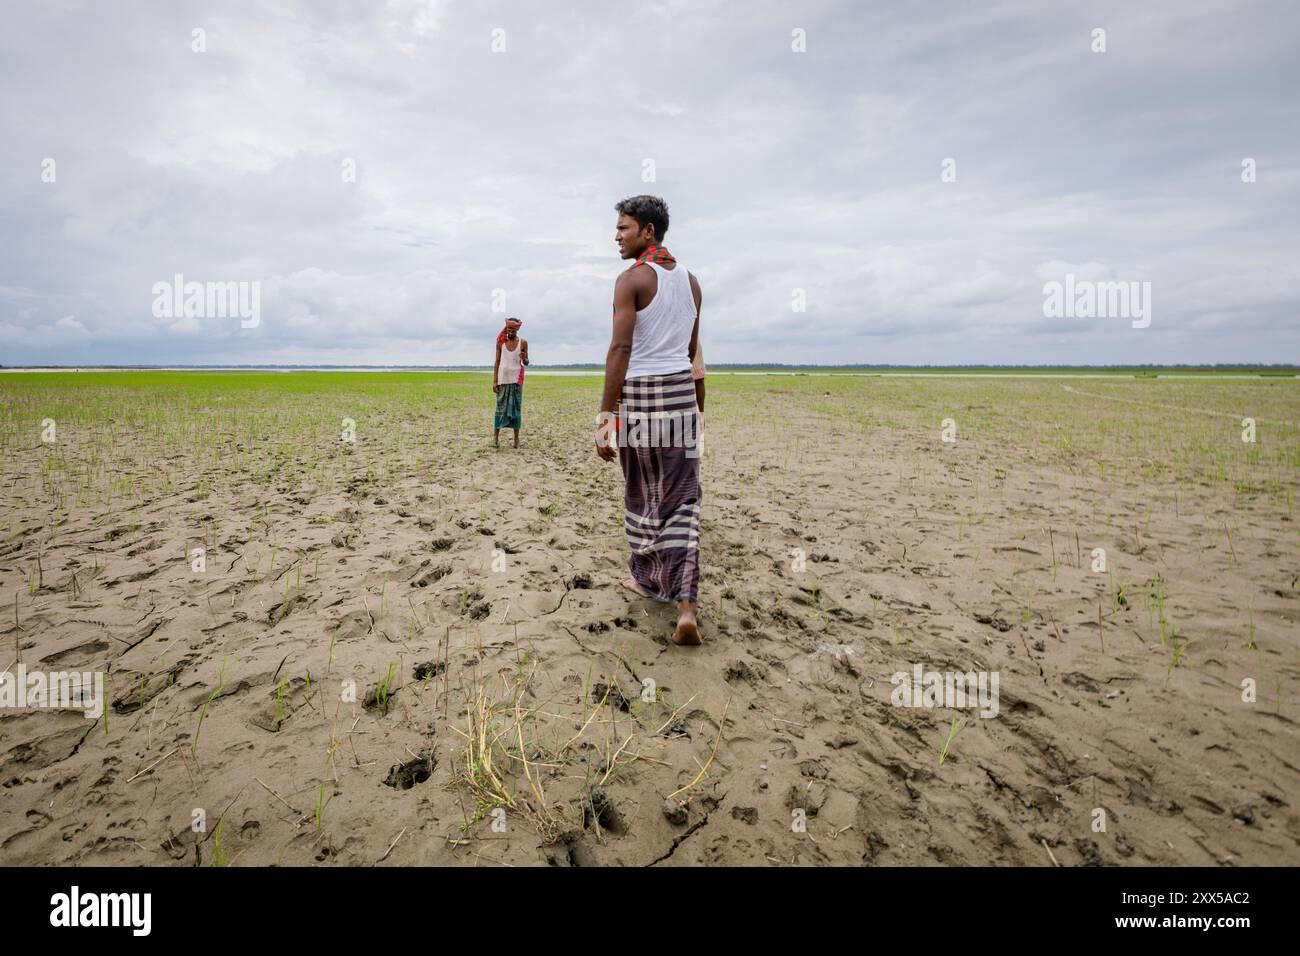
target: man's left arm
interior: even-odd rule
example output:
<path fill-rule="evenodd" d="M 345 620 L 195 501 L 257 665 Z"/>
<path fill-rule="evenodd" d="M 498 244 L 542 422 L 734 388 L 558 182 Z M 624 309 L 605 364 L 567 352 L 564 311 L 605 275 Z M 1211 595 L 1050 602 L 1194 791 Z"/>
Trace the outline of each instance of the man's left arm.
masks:
<path fill-rule="evenodd" d="M 702 291 L 696 278 L 693 274 L 688 274 L 696 309 L 696 315 L 688 350 L 691 362 L 698 410 L 703 414 L 705 402 L 705 384 L 702 374 L 698 376 L 694 375 L 697 364 L 697 355 L 699 348 L 700 313 L 702 304 Z"/>
<path fill-rule="evenodd" d="M 528 344 L 526 340 L 521 339 L 521 361 L 524 366 L 529 365 L 528 348 Z"/>

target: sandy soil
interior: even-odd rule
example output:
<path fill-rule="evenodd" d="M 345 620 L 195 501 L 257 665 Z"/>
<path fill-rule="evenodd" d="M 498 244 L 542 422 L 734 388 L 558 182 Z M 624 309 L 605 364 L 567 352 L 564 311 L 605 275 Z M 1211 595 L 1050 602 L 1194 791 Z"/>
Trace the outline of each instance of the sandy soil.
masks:
<path fill-rule="evenodd" d="M 0 550 L 0 657 L 49 670 L 106 669 L 114 704 L 99 724 L 65 711 L 0 711 L 0 858 L 5 864 L 922 865 L 1251 865 L 1300 863 L 1300 741 L 1295 722 L 1300 554 L 1290 503 L 1297 484 L 1294 451 L 1270 458 L 1300 415 L 1295 383 L 1173 384 L 714 380 L 704 462 L 702 648 L 670 647 L 672 611 L 622 590 L 621 475 L 597 460 L 588 437 L 597 380 L 529 381 L 522 451 L 488 449 L 492 399 L 486 385 L 448 399 L 434 389 L 394 403 L 395 384 L 369 394 L 259 396 L 265 417 L 240 417 L 238 391 L 195 404 L 144 389 L 64 427 L 57 451 L 26 432 L 11 444 L 2 497 L 11 524 Z M 920 663 L 930 669 L 998 672 L 999 716 L 892 705 L 890 676 Z M 1237 418 L 1257 413 L 1263 459 L 1243 458 Z M 39 400 L 4 388 L 12 420 L 39 420 Z M 75 469 L 52 470 L 51 455 L 90 467 L 80 496 Z M 338 418 L 356 418 L 356 445 L 339 442 Z M 204 544 L 207 570 L 194 574 L 185 553 Z M 1093 548 L 1106 549 L 1109 574 L 1092 571 Z M 957 441 L 940 437 L 945 416 L 955 418 Z M 1257 700 L 1243 702 L 1243 679 L 1256 680 Z M 1230 471 L 1215 476 L 1217 443 Z"/>

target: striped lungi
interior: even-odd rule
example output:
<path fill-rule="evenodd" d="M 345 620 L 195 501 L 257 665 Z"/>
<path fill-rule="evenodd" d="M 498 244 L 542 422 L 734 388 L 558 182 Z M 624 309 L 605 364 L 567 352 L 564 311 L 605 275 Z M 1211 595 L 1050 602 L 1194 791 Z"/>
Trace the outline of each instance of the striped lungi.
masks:
<path fill-rule="evenodd" d="M 699 418 L 691 369 L 679 373 L 625 379 L 619 417 L 619 456 L 625 479 L 625 528 L 630 548 L 629 567 L 635 580 L 655 597 L 665 601 L 697 600 L 699 575 L 699 526 L 700 504 L 699 469 Z"/>

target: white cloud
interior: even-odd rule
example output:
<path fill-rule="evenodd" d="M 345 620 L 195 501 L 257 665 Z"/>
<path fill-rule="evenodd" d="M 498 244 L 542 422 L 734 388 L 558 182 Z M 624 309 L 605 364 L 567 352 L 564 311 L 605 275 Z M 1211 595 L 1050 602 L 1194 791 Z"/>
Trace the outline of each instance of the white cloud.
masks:
<path fill-rule="evenodd" d="M 420 42 L 434 36 L 439 30 L 444 14 L 444 3 L 440 0 L 388 0 L 384 13 L 384 27 L 390 41 L 405 55 L 413 55 L 420 47 Z"/>
<path fill-rule="evenodd" d="M 88 330 L 72 315 L 66 315 L 55 322 L 53 327 L 55 331 L 63 333 L 86 334 Z"/>

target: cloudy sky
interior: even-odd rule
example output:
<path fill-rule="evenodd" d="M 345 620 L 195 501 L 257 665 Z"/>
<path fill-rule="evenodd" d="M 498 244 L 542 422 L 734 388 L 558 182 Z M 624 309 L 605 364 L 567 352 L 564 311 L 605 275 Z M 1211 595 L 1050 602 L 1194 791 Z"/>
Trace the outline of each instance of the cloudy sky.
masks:
<path fill-rule="evenodd" d="M 702 281 L 702 334 L 709 362 L 1048 363 L 1300 361 L 1300 6 L 1290 0 L 815 2 L 668 0 L 631 4 L 430 0 L 170 3 L 6 2 L 0 65 L 0 364 L 460 364 L 489 362 L 504 309 L 521 317 L 537 364 L 604 361 L 616 258 L 613 202 L 644 191 L 665 196 L 673 215 L 666 245 Z M 1150 326 L 1136 329 L 1127 317 L 1044 317 L 1044 284 L 1069 275 L 1082 282 L 1150 282 Z M 232 315 L 157 315 L 155 285 L 180 274 L 186 282 L 258 283 L 260 312 L 254 328 Z"/>

